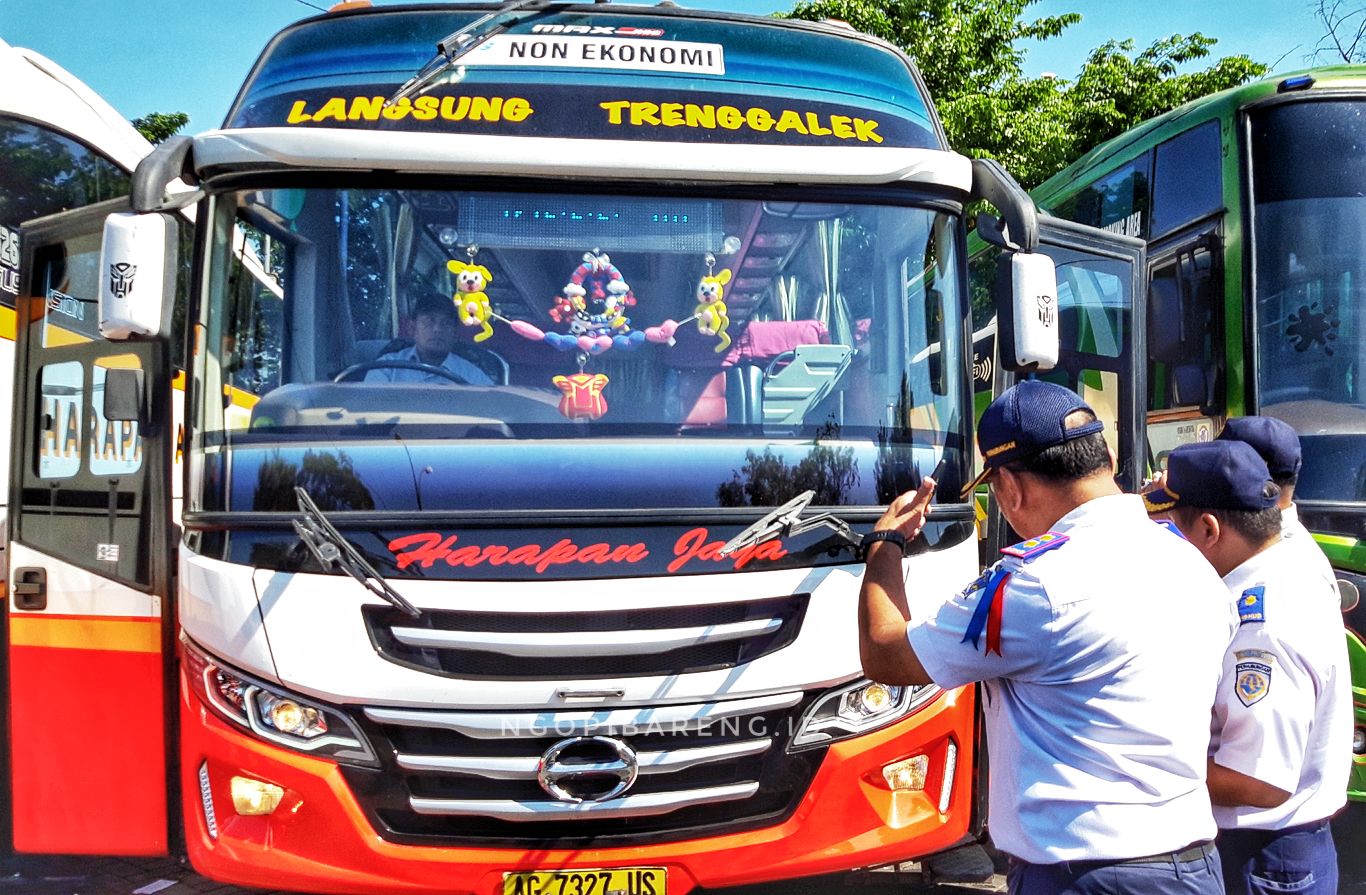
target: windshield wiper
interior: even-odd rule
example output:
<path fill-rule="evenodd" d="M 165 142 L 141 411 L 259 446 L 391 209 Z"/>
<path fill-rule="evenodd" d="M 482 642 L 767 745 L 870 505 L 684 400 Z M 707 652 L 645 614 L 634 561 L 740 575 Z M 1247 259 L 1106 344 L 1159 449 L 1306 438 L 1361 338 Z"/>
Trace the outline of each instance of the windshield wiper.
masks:
<path fill-rule="evenodd" d="M 432 87 L 437 79 L 456 64 L 458 60 L 491 38 L 505 31 L 529 16 L 514 16 L 495 22 L 500 17 L 532 7 L 545 5 L 546 0 L 511 0 L 499 8 L 470 22 L 437 43 L 435 56 L 397 90 L 384 104 L 387 109 L 405 98 L 411 97 Z M 485 31 L 481 30 L 491 23 L 495 23 Z"/>
<path fill-rule="evenodd" d="M 326 572 L 336 567 L 360 583 L 369 591 L 414 618 L 420 617 L 421 612 L 388 584 L 380 574 L 332 524 L 318 507 L 304 488 L 296 485 L 294 489 L 302 518 L 293 521 L 293 528 Z"/>
<path fill-rule="evenodd" d="M 779 507 L 742 531 L 720 548 L 719 555 L 726 556 L 740 549 L 765 542 L 777 537 L 792 537 L 822 527 L 830 528 L 850 545 L 857 546 L 861 541 L 846 522 L 834 514 L 827 512 L 804 518 L 800 517 L 815 496 L 815 490 L 808 490 Z"/>

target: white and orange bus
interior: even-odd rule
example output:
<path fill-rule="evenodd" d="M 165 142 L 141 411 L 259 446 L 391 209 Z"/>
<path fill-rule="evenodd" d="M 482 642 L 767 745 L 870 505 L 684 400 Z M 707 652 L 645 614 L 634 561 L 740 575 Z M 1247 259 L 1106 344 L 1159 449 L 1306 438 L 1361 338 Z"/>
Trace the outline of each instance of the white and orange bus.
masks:
<path fill-rule="evenodd" d="M 1001 304 L 1014 366 L 1047 366 L 1057 355 L 1055 249 L 1082 266 L 1097 231 L 1053 227 L 1000 168 L 953 154 L 911 60 L 850 28 L 656 7 L 520 3 L 344 9 L 287 27 L 266 46 L 221 130 L 164 142 L 136 170 L 129 203 L 46 219 L 24 230 L 26 271 L 20 299 L 9 615 L 12 847 L 24 853 L 156 854 L 183 848 L 199 871 L 226 882 L 309 891 L 660 895 L 899 863 L 973 845 L 983 828 L 975 691 L 888 687 L 861 675 L 855 627 L 861 537 L 892 497 L 937 469 L 942 500 L 905 564 L 917 600 L 939 601 L 978 574 L 973 505 L 956 497 L 972 463 L 971 333 L 963 215 L 974 198 L 988 198 L 1004 217 Z M 179 179 L 197 190 L 194 272 L 189 290 L 183 479 L 173 474 L 173 311 Z M 77 344 L 45 338 L 59 263 L 70 295 L 100 299 L 100 337 Z M 54 429 L 43 405 L 44 382 L 61 382 L 77 415 L 75 449 L 58 465 L 40 462 Z M 114 467 L 90 433 L 127 425 L 136 462 Z M 430 363 L 431 296 L 455 303 L 439 346 L 459 362 Z M 266 264 L 272 289 L 244 272 L 245 244 Z M 177 480 L 185 492 L 179 527 L 170 506 Z"/>

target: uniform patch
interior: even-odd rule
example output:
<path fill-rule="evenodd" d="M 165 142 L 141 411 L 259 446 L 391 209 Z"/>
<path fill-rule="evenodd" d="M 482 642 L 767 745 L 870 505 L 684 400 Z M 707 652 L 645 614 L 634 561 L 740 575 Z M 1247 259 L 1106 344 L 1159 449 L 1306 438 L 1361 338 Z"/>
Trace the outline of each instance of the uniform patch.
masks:
<path fill-rule="evenodd" d="M 969 597 L 986 585 L 995 570 L 995 565 L 989 567 L 976 579 L 964 588 L 960 593 L 959 597 Z"/>
<path fill-rule="evenodd" d="M 1245 590 L 1238 601 L 1238 611 L 1240 624 L 1265 622 L 1264 597 L 1264 586 L 1259 585 Z"/>
<path fill-rule="evenodd" d="M 1016 557 L 1025 560 L 1030 560 L 1048 551 L 1061 546 L 1069 539 L 1068 535 L 1051 531 L 1039 536 L 1002 549 L 1003 554 Z"/>
<path fill-rule="evenodd" d="M 1269 692 L 1272 670 L 1271 666 L 1258 662 L 1240 662 L 1235 666 L 1234 685 L 1236 696 L 1245 706 L 1250 707 L 1264 698 Z"/>

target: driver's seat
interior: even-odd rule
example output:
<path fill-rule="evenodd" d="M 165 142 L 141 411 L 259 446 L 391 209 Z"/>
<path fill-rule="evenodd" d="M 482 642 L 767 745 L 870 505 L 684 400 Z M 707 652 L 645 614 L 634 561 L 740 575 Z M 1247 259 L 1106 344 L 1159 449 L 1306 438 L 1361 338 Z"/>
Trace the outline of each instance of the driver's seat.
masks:
<path fill-rule="evenodd" d="M 507 385 L 509 381 L 510 367 L 506 360 L 497 353 L 482 347 L 458 343 L 452 347 L 451 352 L 480 368 L 496 385 Z M 396 352 L 410 347 L 414 344 L 413 340 L 400 337 L 388 340 L 380 339 L 358 340 L 355 345 L 353 364 L 369 363 L 384 355 Z"/>

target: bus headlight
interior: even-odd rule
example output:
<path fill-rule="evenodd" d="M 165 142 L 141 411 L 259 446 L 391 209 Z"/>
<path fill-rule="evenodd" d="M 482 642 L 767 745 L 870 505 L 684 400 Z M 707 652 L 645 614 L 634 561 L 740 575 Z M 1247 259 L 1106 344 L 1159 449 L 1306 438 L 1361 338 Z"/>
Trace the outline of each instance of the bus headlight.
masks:
<path fill-rule="evenodd" d="M 1353 753 L 1357 755 L 1361 755 L 1366 752 L 1366 729 L 1357 726 L 1354 730 L 1352 746 Z"/>
<path fill-rule="evenodd" d="M 294 750 L 349 763 L 378 766 L 375 755 L 366 738 L 352 722 L 338 711 L 309 701 L 274 684 L 269 684 L 225 666 L 182 634 L 182 647 L 187 679 L 200 698 L 219 716 L 250 731 L 259 738 Z"/>
<path fill-rule="evenodd" d="M 789 752 L 818 747 L 874 731 L 899 720 L 934 697 L 940 690 L 932 685 L 910 687 L 892 686 L 861 679 L 830 691 L 823 695 L 804 713 L 788 748 Z"/>

